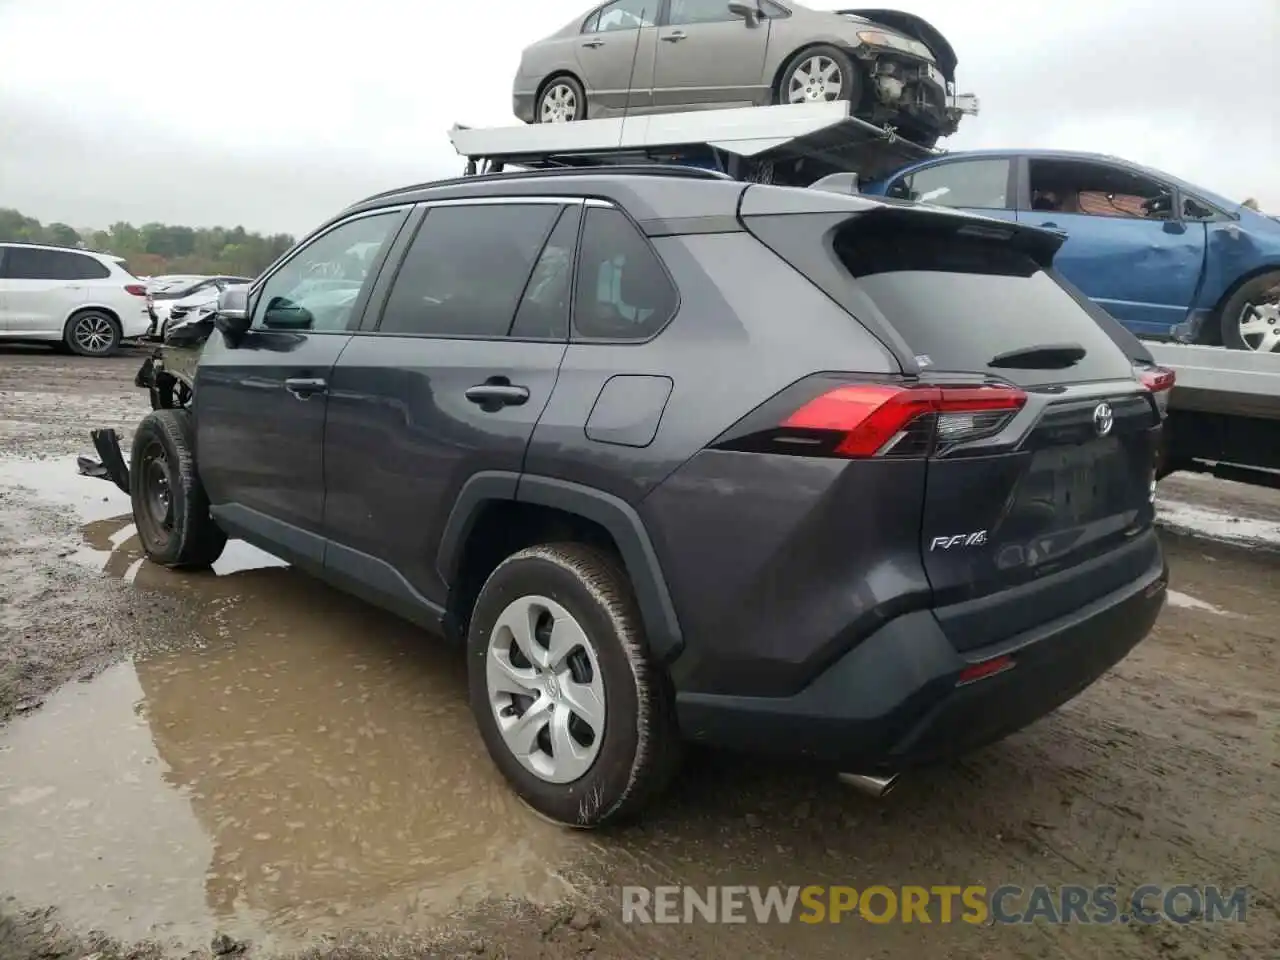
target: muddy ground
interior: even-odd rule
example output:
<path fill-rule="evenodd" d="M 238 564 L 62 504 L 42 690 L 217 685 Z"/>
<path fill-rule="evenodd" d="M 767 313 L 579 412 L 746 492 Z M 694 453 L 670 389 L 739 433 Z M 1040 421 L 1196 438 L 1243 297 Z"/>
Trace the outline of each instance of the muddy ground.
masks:
<path fill-rule="evenodd" d="M 700 753 L 665 802 L 641 825 L 599 836 L 565 832 L 535 819 L 514 801 L 491 768 L 467 712 L 460 658 L 397 620 L 334 592 L 238 543 L 210 575 L 171 574 L 142 561 L 123 497 L 107 484 L 74 475 L 91 425 L 130 426 L 145 410 L 145 395 L 131 386 L 140 354 L 96 362 L 0 347 L 0 717 L 0 901 L 0 958 L 161 956 L 248 951 L 250 956 L 771 957 L 1133 958 L 1270 957 L 1280 956 L 1280 744 L 1280 553 L 1280 496 L 1197 478 L 1169 478 L 1160 490 L 1174 593 L 1152 636 L 1110 674 L 1060 711 L 1003 743 L 946 767 L 911 777 L 881 802 L 849 792 L 822 770 Z M 1245 923 L 1083 926 L 866 923 L 641 926 L 621 923 L 620 885 L 773 884 L 873 885 L 1192 884 L 1251 888 Z M 1220 538 L 1259 539 L 1249 548 Z"/>

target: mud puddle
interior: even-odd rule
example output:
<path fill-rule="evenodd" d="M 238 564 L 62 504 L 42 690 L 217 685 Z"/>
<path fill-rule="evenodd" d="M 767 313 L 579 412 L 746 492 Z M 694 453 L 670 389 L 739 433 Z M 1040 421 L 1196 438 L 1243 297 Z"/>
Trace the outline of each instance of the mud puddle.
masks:
<path fill-rule="evenodd" d="M 494 896 L 552 902 L 571 890 L 557 870 L 578 855 L 581 840 L 532 816 L 510 792 L 488 759 L 467 706 L 461 654 L 404 623 L 333 591 L 240 542 L 231 544 L 216 574 L 177 574 L 142 561 L 127 517 L 88 525 L 85 538 L 108 574 L 131 577 L 139 588 L 185 593 L 202 605 L 198 625 L 204 647 L 117 664 L 89 683 L 66 685 L 42 709 L 0 731 L 0 887 L 23 902 L 56 904 L 71 922 L 130 941 L 151 937 L 180 944 L 206 944 L 215 930 L 252 940 L 269 949 L 286 949 L 353 926 L 367 931 L 428 929 L 450 912 Z"/>

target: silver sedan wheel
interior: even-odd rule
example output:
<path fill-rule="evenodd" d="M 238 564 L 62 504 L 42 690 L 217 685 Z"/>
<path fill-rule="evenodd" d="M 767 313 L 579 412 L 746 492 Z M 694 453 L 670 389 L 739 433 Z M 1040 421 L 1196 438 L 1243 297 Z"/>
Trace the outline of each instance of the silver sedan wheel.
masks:
<path fill-rule="evenodd" d="M 560 123 L 573 121 L 577 114 L 577 95 L 575 90 L 566 83 L 555 83 L 545 90 L 540 102 L 540 118 L 542 123 Z"/>
<path fill-rule="evenodd" d="M 1247 303 L 1242 309 L 1238 321 L 1241 338 L 1249 349 L 1259 352 L 1275 352 L 1280 350 L 1280 303 L 1272 303 L 1257 305 Z"/>
<path fill-rule="evenodd" d="M 562 606 L 543 596 L 524 596 L 512 602 L 503 610 L 490 634 L 486 655 L 486 682 L 490 705 L 505 745 L 525 768 L 546 782 L 562 785 L 586 775 L 599 752 L 605 731 L 606 713 L 605 693 L 596 653 L 581 624 Z"/>
<path fill-rule="evenodd" d="M 72 336 L 75 342 L 85 353 L 96 354 L 106 352 L 114 343 L 114 331 L 109 320 L 101 315 L 91 314 L 82 317 L 76 321 L 72 331 Z"/>
<path fill-rule="evenodd" d="M 789 103 L 820 102 L 829 102 L 839 99 L 843 85 L 843 77 L 839 64 L 829 57 L 818 55 L 805 60 L 792 72 L 788 85 L 787 98 Z"/>

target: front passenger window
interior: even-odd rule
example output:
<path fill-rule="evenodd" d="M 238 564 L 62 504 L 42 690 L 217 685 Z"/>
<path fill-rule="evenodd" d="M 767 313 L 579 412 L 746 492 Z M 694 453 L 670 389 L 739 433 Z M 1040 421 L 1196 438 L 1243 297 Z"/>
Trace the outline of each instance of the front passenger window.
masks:
<path fill-rule="evenodd" d="M 299 251 L 270 277 L 259 291 L 254 307 L 252 325 L 254 329 L 272 328 L 302 330 L 313 332 L 338 332 L 354 329 L 359 321 L 355 308 L 365 285 L 372 282 L 371 268 L 403 219 L 403 211 L 388 211 L 347 221 L 324 234 Z"/>

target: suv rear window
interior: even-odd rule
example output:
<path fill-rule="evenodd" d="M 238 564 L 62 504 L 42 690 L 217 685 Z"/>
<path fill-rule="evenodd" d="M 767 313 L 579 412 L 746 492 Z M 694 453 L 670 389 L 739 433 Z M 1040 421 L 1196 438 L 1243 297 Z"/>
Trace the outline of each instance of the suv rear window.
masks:
<path fill-rule="evenodd" d="M 1130 362 L 1112 337 L 1053 275 L 1044 269 L 1021 241 L 978 233 L 992 228 L 961 221 L 927 220 L 913 212 L 903 216 L 853 215 L 831 233 L 824 231 L 832 222 L 820 214 L 776 218 L 791 224 L 757 234 L 855 315 L 871 304 L 897 332 L 926 369 L 951 372 L 986 373 L 1025 385 L 1131 378 Z M 1068 367 L 1058 369 L 991 366 L 995 357 L 1037 346 L 1076 344 L 1085 350 L 1084 357 Z M 799 229 L 811 217 L 810 229 Z"/>

